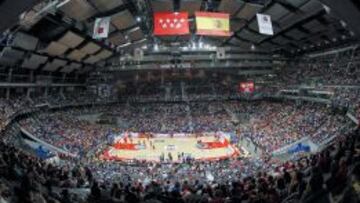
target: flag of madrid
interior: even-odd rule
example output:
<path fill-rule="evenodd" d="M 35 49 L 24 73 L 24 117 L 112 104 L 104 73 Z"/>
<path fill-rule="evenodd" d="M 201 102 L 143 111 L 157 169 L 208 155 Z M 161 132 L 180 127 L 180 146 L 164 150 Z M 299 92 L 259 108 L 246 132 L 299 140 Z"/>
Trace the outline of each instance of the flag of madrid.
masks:
<path fill-rule="evenodd" d="M 189 30 L 188 13 L 186 12 L 156 12 L 154 15 L 154 35 L 184 35 L 189 34 Z"/>

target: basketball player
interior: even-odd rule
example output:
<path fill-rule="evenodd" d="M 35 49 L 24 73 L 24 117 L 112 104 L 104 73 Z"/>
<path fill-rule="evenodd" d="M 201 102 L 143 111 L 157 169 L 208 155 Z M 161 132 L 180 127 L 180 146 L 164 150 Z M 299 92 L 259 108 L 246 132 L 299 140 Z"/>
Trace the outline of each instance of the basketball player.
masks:
<path fill-rule="evenodd" d="M 168 155 L 169 160 L 172 162 L 173 160 L 172 154 L 169 152 Z"/>

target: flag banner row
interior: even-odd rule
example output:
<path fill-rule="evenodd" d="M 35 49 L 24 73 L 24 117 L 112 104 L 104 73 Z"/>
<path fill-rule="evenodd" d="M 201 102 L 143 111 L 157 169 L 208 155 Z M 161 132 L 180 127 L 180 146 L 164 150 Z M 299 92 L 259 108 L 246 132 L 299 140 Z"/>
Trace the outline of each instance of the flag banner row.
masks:
<path fill-rule="evenodd" d="M 232 35 L 232 33 L 230 30 L 230 14 L 226 13 L 206 12 L 195 12 L 196 32 L 197 35 L 220 36 L 228 37 Z M 185 35 L 190 33 L 189 26 L 188 12 L 156 12 L 154 15 L 154 35 L 160 36 L 165 35 Z M 258 23 L 259 33 L 267 35 L 272 35 L 274 34 L 270 15 L 262 14 L 257 14 L 257 19 Z"/>
<path fill-rule="evenodd" d="M 186 12 L 156 12 L 154 15 L 154 35 L 160 36 L 173 35 L 185 35 L 190 33 L 188 13 Z M 195 12 L 195 18 L 197 31 L 196 34 L 200 35 L 223 36 L 231 36 L 230 27 L 230 15 L 225 13 L 199 12 Z"/>
<path fill-rule="evenodd" d="M 158 36 L 177 35 L 185 35 L 190 34 L 189 21 L 189 17 L 188 12 L 155 12 L 153 22 L 154 31 L 154 35 Z M 206 12 L 195 12 L 196 34 L 199 35 L 230 37 L 233 34 L 230 30 L 230 14 L 226 13 Z M 109 33 L 109 28 L 111 20 L 111 17 L 104 17 L 102 18 L 98 18 L 95 20 L 94 27 L 93 38 L 96 39 L 107 38 Z M 261 14 L 257 14 L 257 18 L 259 30 L 259 33 L 267 35 L 272 35 L 274 34 L 270 15 Z"/>

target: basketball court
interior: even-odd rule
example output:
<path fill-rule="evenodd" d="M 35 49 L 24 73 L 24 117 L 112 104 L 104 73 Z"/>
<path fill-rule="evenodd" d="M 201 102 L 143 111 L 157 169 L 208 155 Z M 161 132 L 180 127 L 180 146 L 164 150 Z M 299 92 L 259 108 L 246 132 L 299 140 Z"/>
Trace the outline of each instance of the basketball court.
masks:
<path fill-rule="evenodd" d="M 209 136 L 197 137 L 193 136 L 179 137 L 172 137 L 141 138 L 132 138 L 125 143 L 123 139 L 120 140 L 118 145 L 115 144 L 107 149 L 106 149 L 101 158 L 107 160 L 127 160 L 160 161 L 160 157 L 163 156 L 165 161 L 181 162 L 185 157 L 190 157 L 197 160 L 215 160 L 239 156 L 240 154 L 239 150 L 234 146 L 230 144 L 227 140 L 220 142 L 218 137 L 214 136 Z M 169 159 L 169 154 L 173 158 Z"/>

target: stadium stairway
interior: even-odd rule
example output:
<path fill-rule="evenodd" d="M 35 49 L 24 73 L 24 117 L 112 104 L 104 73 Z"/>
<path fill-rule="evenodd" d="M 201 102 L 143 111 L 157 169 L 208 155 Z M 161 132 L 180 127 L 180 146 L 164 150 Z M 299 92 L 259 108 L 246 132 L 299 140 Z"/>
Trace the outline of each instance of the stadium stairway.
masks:
<path fill-rule="evenodd" d="M 223 104 L 223 106 L 228 115 L 231 117 L 231 121 L 233 122 L 237 122 L 235 123 L 239 122 L 239 120 L 235 112 L 236 112 L 236 109 L 230 109 L 230 107 Z"/>
<path fill-rule="evenodd" d="M 181 84 L 181 91 L 182 101 L 188 102 L 186 101 L 188 101 L 188 97 L 186 91 L 186 86 L 184 82 L 179 83 Z"/>

